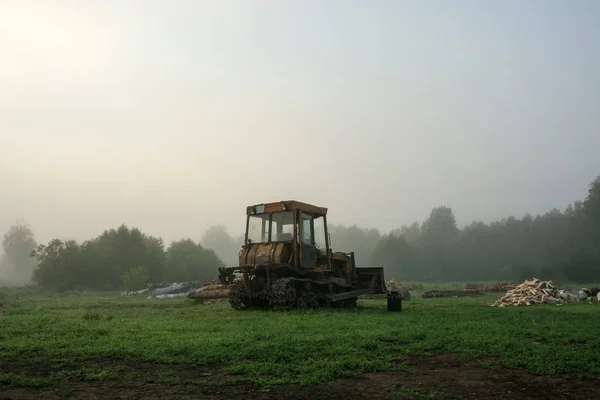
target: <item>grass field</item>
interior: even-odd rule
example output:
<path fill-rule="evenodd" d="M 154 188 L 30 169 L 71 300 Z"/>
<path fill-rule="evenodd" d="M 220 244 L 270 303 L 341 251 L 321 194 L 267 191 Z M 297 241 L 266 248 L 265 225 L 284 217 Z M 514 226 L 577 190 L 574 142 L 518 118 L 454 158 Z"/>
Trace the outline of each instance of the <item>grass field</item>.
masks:
<path fill-rule="evenodd" d="M 121 297 L 114 293 L 91 293 L 60 295 L 39 294 L 33 290 L 12 290 L 0 291 L 0 390 L 36 395 L 36 390 L 51 390 L 59 397 L 67 397 L 77 392 L 73 383 L 87 382 L 92 384 L 139 382 L 150 384 L 178 384 L 193 392 L 194 388 L 230 385 L 248 385 L 266 390 L 282 385 L 296 384 L 300 387 L 338 380 L 357 378 L 366 373 L 402 373 L 410 370 L 410 357 L 451 355 L 462 360 L 475 360 L 479 368 L 504 368 L 519 374 L 543 375 L 569 373 L 573 376 L 592 376 L 592 384 L 600 384 L 594 377 L 600 372 L 600 305 L 588 304 L 518 308 L 493 308 L 488 306 L 501 295 L 466 298 L 421 299 L 417 296 L 403 303 L 403 313 L 388 313 L 385 301 L 360 300 L 358 309 L 278 312 L 232 310 L 227 303 L 203 305 L 187 299 L 151 300 L 142 297 Z"/>

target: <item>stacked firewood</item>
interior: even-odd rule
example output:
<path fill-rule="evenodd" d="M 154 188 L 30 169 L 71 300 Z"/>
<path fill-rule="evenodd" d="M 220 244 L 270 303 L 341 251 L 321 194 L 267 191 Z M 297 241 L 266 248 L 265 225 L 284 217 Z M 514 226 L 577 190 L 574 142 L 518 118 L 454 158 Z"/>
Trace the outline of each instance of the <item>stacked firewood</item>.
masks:
<path fill-rule="evenodd" d="M 543 281 L 534 277 L 534 279 L 525 281 L 521 284 L 510 290 L 501 298 L 492 304 L 491 306 L 505 307 L 506 306 L 529 306 L 539 304 L 553 304 L 565 302 L 565 298 L 561 294 L 557 288 L 553 286 L 552 281 Z"/>

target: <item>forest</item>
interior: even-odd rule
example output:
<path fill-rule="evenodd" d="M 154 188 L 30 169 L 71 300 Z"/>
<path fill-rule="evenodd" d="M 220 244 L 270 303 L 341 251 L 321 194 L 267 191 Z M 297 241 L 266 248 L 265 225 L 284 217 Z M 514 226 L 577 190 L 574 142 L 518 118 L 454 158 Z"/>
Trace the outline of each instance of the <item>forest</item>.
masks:
<path fill-rule="evenodd" d="M 378 229 L 355 226 L 330 225 L 332 248 L 337 251 L 355 251 L 358 266 L 376 265 L 385 267 L 386 277 L 406 281 L 440 282 L 508 280 L 517 281 L 533 277 L 578 283 L 600 281 L 600 175 L 590 184 L 586 198 L 568 206 L 562 211 L 554 209 L 537 216 L 526 214 L 520 218 L 512 216 L 489 223 L 475 221 L 463 227 L 457 226 L 452 209 L 446 205 L 434 208 L 423 222 L 416 222 L 382 234 Z M 36 284 L 48 289 L 60 291 L 89 289 L 106 290 L 139 288 L 151 282 L 202 281 L 216 279 L 218 267 L 236 264 L 238 251 L 243 242 L 243 235 L 231 236 L 223 226 L 214 226 L 207 229 L 200 240 L 184 238 L 166 245 L 161 238 L 148 235 L 137 228 L 124 225 L 106 230 L 94 238 L 81 242 L 54 239 L 46 244 L 37 244 L 32 227 L 19 220 L 3 236 L 0 263 L 0 285 Z"/>

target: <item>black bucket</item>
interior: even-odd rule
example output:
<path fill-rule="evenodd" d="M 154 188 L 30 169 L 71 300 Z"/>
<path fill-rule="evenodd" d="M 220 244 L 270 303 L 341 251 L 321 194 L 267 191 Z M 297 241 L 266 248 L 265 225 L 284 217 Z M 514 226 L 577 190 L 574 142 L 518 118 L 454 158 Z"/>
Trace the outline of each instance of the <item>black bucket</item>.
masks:
<path fill-rule="evenodd" d="M 393 312 L 401 312 L 402 310 L 402 295 L 397 291 L 393 291 L 388 295 L 387 300 L 387 307 L 388 311 Z"/>

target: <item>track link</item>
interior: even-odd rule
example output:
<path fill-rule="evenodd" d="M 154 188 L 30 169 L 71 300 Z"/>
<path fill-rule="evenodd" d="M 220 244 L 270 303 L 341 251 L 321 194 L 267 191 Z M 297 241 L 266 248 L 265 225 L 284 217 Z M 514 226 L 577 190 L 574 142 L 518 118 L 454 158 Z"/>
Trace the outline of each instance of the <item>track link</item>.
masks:
<path fill-rule="evenodd" d="M 243 310 L 255 308 L 267 308 L 273 310 L 282 310 L 318 308 L 322 307 L 347 308 L 352 308 L 356 307 L 356 299 L 350 299 L 330 303 L 325 296 L 329 292 L 323 288 L 331 284 L 327 281 L 318 281 L 313 279 L 303 278 L 283 277 L 275 281 L 269 290 L 265 290 L 261 292 L 259 298 L 248 298 L 245 290 L 244 281 L 240 280 L 235 281 L 230 285 L 229 301 L 232 307 L 237 310 Z"/>
<path fill-rule="evenodd" d="M 322 306 L 339 306 L 346 307 L 345 301 L 341 302 L 331 303 L 324 297 L 327 291 L 322 289 L 331 283 L 328 281 L 318 281 L 313 279 L 285 277 L 275 281 L 271 288 L 269 295 L 269 308 L 272 310 L 288 310 L 296 308 L 319 308 Z"/>

